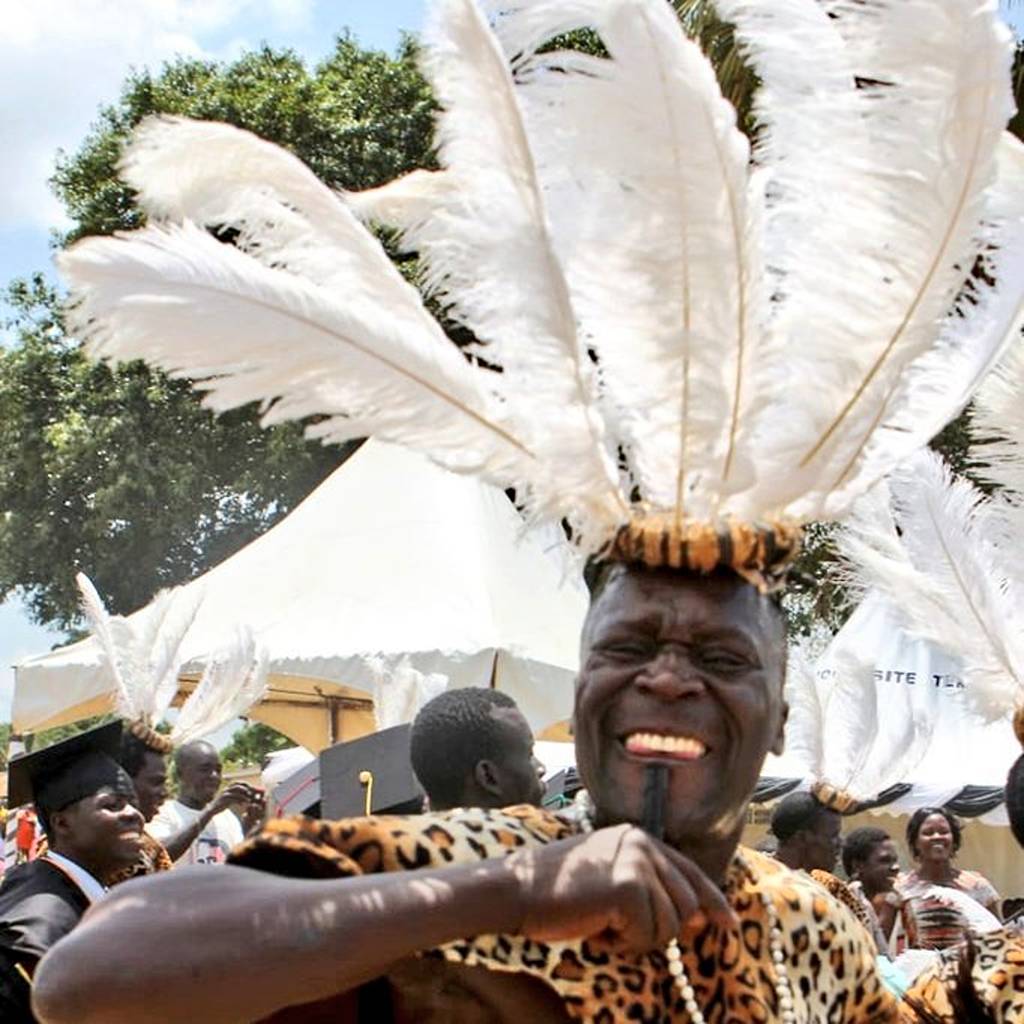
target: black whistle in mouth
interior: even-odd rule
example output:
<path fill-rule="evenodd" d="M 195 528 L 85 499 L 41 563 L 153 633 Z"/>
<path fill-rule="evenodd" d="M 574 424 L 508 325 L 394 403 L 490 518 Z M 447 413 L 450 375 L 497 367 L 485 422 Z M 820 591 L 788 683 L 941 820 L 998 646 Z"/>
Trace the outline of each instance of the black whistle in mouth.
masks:
<path fill-rule="evenodd" d="M 655 763 L 645 767 L 642 828 L 655 839 L 664 840 L 666 809 L 668 790 L 668 765 Z"/>

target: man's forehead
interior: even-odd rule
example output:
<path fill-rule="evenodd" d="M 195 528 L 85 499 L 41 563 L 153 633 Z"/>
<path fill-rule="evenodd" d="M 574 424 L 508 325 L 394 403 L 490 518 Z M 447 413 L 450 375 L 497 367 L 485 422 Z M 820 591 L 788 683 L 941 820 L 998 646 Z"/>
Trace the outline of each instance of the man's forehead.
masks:
<path fill-rule="evenodd" d="M 503 722 L 516 732 L 528 734 L 532 738 L 532 731 L 522 711 L 517 707 L 494 705 L 491 709 L 491 716 Z"/>
<path fill-rule="evenodd" d="M 624 568 L 610 577 L 595 599 L 588 616 L 588 631 L 634 626 L 640 628 L 672 622 L 683 622 L 705 628 L 725 631 L 736 630 L 744 633 L 761 632 L 768 623 L 760 596 L 750 585 L 736 578 L 715 575 L 704 577 L 691 574 L 629 570 Z"/>
<path fill-rule="evenodd" d="M 205 765 L 211 762 L 219 761 L 219 756 L 213 746 L 204 745 L 191 747 L 183 749 L 178 757 L 187 764 Z"/>

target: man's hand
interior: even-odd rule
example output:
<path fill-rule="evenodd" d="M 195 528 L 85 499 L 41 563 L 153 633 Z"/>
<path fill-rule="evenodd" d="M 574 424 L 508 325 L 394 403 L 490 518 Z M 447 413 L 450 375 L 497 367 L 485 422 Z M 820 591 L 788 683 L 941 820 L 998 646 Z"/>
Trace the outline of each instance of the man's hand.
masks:
<path fill-rule="evenodd" d="M 243 831 L 247 835 L 262 825 L 266 816 L 266 796 L 263 791 L 255 787 L 250 787 L 250 797 L 249 802 L 242 811 L 242 821 Z"/>
<path fill-rule="evenodd" d="M 253 794 L 257 792 L 248 784 L 239 782 L 228 785 L 211 803 L 208 809 L 210 818 L 234 806 L 243 811 L 247 809 L 253 799 Z"/>
<path fill-rule="evenodd" d="M 633 826 L 623 825 L 601 830 L 583 837 L 512 855 L 509 863 L 518 880 L 523 902 L 523 918 L 518 933 L 540 941 L 586 939 L 610 951 L 639 954 L 664 947 L 667 942 L 714 919 L 724 927 L 739 927 L 722 893 L 692 861 Z"/>

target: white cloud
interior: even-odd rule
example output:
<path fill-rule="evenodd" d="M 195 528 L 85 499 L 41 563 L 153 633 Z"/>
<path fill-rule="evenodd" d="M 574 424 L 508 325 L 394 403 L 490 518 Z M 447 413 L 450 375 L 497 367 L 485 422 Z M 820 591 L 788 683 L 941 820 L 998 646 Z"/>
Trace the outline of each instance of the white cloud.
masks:
<path fill-rule="evenodd" d="M 57 148 L 74 149 L 81 141 L 101 104 L 114 101 L 130 68 L 154 68 L 178 54 L 222 57 L 241 33 L 258 38 L 282 30 L 304 28 L 310 21 L 314 0 L 73 0 L 29 0 L 4 6 L 0 53 L 0 146 L 5 157 L 0 163 L 0 231 L 20 226 L 51 227 L 60 225 L 60 211 L 46 184 Z M 229 37 L 224 48 L 219 37 L 226 32 Z"/>

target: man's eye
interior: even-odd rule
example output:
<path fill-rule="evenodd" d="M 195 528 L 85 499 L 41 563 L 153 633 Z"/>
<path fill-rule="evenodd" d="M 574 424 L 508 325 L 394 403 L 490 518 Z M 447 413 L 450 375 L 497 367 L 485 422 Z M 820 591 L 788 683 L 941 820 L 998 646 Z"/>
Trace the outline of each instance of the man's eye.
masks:
<path fill-rule="evenodd" d="M 734 652 L 722 650 L 707 650 L 700 652 L 699 657 L 702 664 L 709 668 L 721 671 L 742 671 L 751 667 L 751 663 L 749 659 Z"/>
<path fill-rule="evenodd" d="M 614 657 L 632 657 L 641 658 L 649 654 L 652 649 L 650 645 L 637 641 L 622 641 L 605 644 L 601 646 L 601 651 Z"/>

